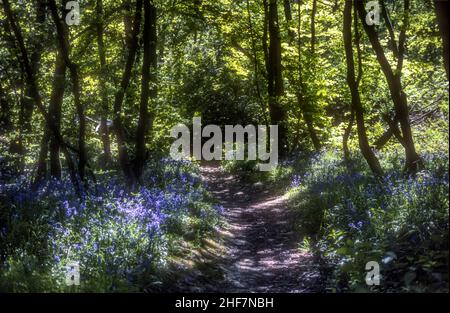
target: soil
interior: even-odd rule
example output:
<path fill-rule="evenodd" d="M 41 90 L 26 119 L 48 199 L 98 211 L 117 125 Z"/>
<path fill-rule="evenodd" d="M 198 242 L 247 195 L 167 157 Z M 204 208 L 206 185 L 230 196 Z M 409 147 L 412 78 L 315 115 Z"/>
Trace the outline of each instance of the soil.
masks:
<path fill-rule="evenodd" d="M 206 242 L 205 247 L 198 251 L 191 251 L 191 261 L 178 263 L 176 278 L 160 286 L 160 291 L 169 292 L 214 292 L 233 293 L 238 292 L 285 293 L 320 292 L 320 272 L 309 252 L 302 252 L 298 245 L 300 241 L 293 223 L 294 219 L 287 205 L 287 199 L 274 188 L 270 189 L 263 184 L 245 181 L 224 171 L 218 164 L 208 163 L 201 166 L 202 177 L 208 189 L 223 206 L 225 223 L 217 231 L 215 238 Z"/>

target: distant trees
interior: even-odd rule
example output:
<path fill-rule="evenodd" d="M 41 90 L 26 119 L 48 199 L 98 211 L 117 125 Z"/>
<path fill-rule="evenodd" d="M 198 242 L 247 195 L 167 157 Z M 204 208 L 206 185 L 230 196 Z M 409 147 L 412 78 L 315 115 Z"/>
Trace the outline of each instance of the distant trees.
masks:
<path fill-rule="evenodd" d="M 423 4 L 418 0 L 403 0 L 394 6 L 391 1 L 380 0 L 381 26 L 366 25 L 366 1 L 338 1 L 246 0 L 243 4 L 230 7 L 223 2 L 207 1 L 98 0 L 82 4 L 81 24 L 69 27 L 65 20 L 67 0 L 34 0 L 24 7 L 7 0 L 0 3 L 0 108 L 0 134 L 19 171 L 23 171 L 32 158 L 36 184 L 49 177 L 61 178 L 64 165 L 81 191 L 81 180 L 86 185 L 92 168 L 111 169 L 119 168 L 131 189 L 142 184 L 146 161 L 152 156 L 165 151 L 169 139 L 162 132 L 175 123 L 195 114 L 207 114 L 219 124 L 229 122 L 275 124 L 279 126 L 279 147 L 281 157 L 298 150 L 319 151 L 330 144 L 342 144 L 344 158 L 350 164 L 357 137 L 357 149 L 377 177 L 383 173 L 376 151 L 390 146 L 392 137 L 404 148 L 406 173 L 414 173 L 422 168 L 422 160 L 416 147 L 418 138 L 413 133 L 413 128 L 427 112 L 418 90 L 431 80 L 440 93 L 448 79 L 448 1 L 433 1 Z M 446 75 L 430 75 L 431 69 L 442 58 L 437 52 L 443 49 Z M 442 48 L 433 37 L 423 49 L 420 41 L 429 35 L 442 39 Z M 440 34 L 426 32 L 434 23 Z M 409 29 L 418 30 L 416 37 L 408 36 Z M 424 8 L 432 8 L 432 2 L 436 12 L 422 12 Z M 89 120 L 99 124 L 94 133 Z M 436 98 L 435 108 L 446 98 Z M 424 99 L 429 104 L 434 100 Z"/>
<path fill-rule="evenodd" d="M 23 32 L 20 25 L 16 21 L 15 15 L 8 0 L 3 0 L 3 6 L 6 17 L 15 37 L 20 53 L 20 58 L 22 63 L 27 84 L 29 88 L 32 99 L 44 118 L 47 126 L 51 131 L 56 142 L 60 147 L 65 156 L 71 178 L 76 190 L 80 193 L 81 189 L 76 170 L 76 168 L 69 151 L 69 147 L 64 140 L 53 118 L 46 110 L 40 94 L 35 72 L 32 67 L 27 49 L 26 49 L 23 37 Z"/>
<path fill-rule="evenodd" d="M 35 180 L 36 184 L 46 178 L 49 171 L 51 177 L 61 178 L 61 165 L 59 153 L 63 151 L 73 182 L 80 191 L 79 180 L 86 181 L 86 170 L 88 163 L 86 144 L 87 133 L 85 95 L 82 94 L 82 81 L 83 77 L 80 73 L 80 67 L 73 59 L 68 27 L 64 21 L 66 0 L 57 5 L 55 0 L 46 1 L 36 0 L 37 8 L 37 23 L 44 23 L 47 13 L 52 19 L 56 35 L 54 39 L 56 50 L 55 67 L 47 109 L 42 97 L 38 80 L 38 69 L 41 49 L 44 45 L 42 40 L 38 40 L 36 45 L 27 49 L 22 29 L 17 20 L 9 1 L 3 1 L 2 6 L 13 35 L 14 45 L 18 46 L 21 69 L 26 80 L 25 95 L 21 103 L 20 118 L 21 131 L 31 130 L 31 116 L 34 105 L 38 108 L 45 120 L 45 125 L 36 167 Z M 152 128 L 153 108 L 149 108 L 149 100 L 154 101 L 157 95 L 156 73 L 157 69 L 157 37 L 156 8 L 152 0 L 136 0 L 134 11 L 126 0 L 123 7 L 128 11 L 128 16 L 134 15 L 130 21 L 129 17 L 124 19 L 127 54 L 121 80 L 116 90 L 113 106 L 113 129 L 117 138 L 119 163 L 129 185 L 134 186 L 142 182 L 143 169 L 148 156 L 146 146 L 148 131 Z M 96 39 L 99 65 L 99 92 L 101 103 L 99 112 L 101 117 L 100 132 L 105 160 L 109 164 L 112 156 L 108 125 L 109 106 L 107 86 L 107 64 L 104 37 L 104 19 L 105 15 L 103 1 L 97 0 L 95 6 L 96 20 L 85 31 L 91 32 Z M 143 48 L 142 71 L 138 123 L 135 135 L 130 138 L 126 133 L 122 118 L 122 106 L 132 78 L 133 70 L 139 55 L 141 38 Z M 76 148 L 70 145 L 62 138 L 61 129 L 62 105 L 66 86 L 70 86 L 77 118 L 78 134 Z M 6 113 L 10 108 L 9 100 L 1 83 L 0 94 L 2 112 L 0 123 L 2 131 L 6 131 L 10 125 L 9 117 Z M 78 156 L 77 164 L 73 162 L 71 152 Z M 130 139 L 134 141 L 135 151 L 130 150 Z M 66 70 L 69 74 L 70 84 L 66 80 Z M 41 36 L 42 32 L 35 36 Z"/>

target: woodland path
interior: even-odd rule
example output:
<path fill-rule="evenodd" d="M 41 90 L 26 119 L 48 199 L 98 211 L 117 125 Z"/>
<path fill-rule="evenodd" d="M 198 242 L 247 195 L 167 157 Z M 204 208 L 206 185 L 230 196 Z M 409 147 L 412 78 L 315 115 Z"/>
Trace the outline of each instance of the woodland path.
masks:
<path fill-rule="evenodd" d="M 194 269 L 185 270 L 188 274 L 172 284 L 166 291 L 181 292 L 271 292 L 277 293 L 320 292 L 320 277 L 318 268 L 314 264 L 312 255 L 301 252 L 298 248 L 299 239 L 292 224 L 293 219 L 287 206 L 286 199 L 276 191 L 267 189 L 263 184 L 253 184 L 242 180 L 225 172 L 217 163 L 204 163 L 201 168 L 202 178 L 207 185 L 208 189 L 224 207 L 225 224 L 217 232 L 217 237 L 195 256 Z"/>

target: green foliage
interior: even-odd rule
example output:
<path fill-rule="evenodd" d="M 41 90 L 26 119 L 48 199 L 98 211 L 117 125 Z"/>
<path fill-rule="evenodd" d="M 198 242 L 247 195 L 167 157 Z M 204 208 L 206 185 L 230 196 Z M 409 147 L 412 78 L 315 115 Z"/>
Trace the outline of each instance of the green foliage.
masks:
<path fill-rule="evenodd" d="M 268 84 L 267 18 L 262 1 L 220 0 L 171 1 L 153 0 L 157 10 L 156 75 L 150 86 L 157 90 L 150 98 L 145 141 L 147 173 L 139 187 L 159 193 L 164 204 L 177 195 L 186 200 L 165 217 L 160 236 L 142 236 L 144 224 L 137 220 L 126 220 L 120 209 L 143 201 L 143 193 L 136 187 L 120 200 L 111 187 L 101 201 L 90 195 L 81 200 L 68 182 L 67 159 L 59 150 L 55 152 L 63 168 L 62 183 L 67 192 L 57 188 L 57 196 L 49 195 L 44 183 L 41 190 L 28 192 L 36 198 L 13 202 L 14 193 L 27 194 L 32 180 L 37 176 L 37 165 L 49 165 L 49 143 L 48 126 L 33 100 L 17 38 L 5 13 L 4 4 L 0 4 L 0 244 L 0 291 L 139 291 L 151 281 L 183 241 L 199 243 L 220 220 L 214 201 L 200 184 L 198 169 L 191 163 L 177 166 L 165 160 L 173 140 L 169 130 L 180 122 L 190 127 L 194 116 L 201 116 L 204 124 L 228 125 L 270 124 Z M 313 250 L 334 268 L 328 282 L 334 291 L 369 291 L 364 283 L 364 265 L 369 259 L 382 262 L 383 284 L 372 291 L 448 291 L 448 217 L 448 82 L 442 60 L 443 50 L 433 1 L 412 0 L 401 79 L 417 152 L 425 159 L 425 168 L 412 178 L 403 174 L 405 149 L 393 135 L 376 154 L 386 175 L 381 182 L 372 177 L 361 155 L 355 124 L 351 129 L 348 144 L 351 162 L 343 162 L 343 134 L 349 124 L 351 99 L 346 77 L 347 69 L 342 32 L 344 1 L 317 1 L 314 49 L 312 45 L 312 1 L 290 1 L 292 20 L 284 14 L 285 1 L 277 0 L 284 93 L 278 100 L 285 113 L 290 156 L 271 172 L 258 172 L 256 161 L 224 161 L 223 168 L 247 179 L 276 188 L 289 188 L 293 208 L 298 216 L 298 230 L 304 238 L 301 248 Z M 101 118 L 111 121 L 119 113 L 123 124 L 125 146 L 129 151 L 135 150 L 142 92 L 143 31 L 137 35 L 138 48 L 120 112 L 112 112 L 129 52 L 129 31 L 136 1 L 103 0 L 103 16 L 96 14 L 97 1 L 79 1 L 82 10 L 80 26 L 67 27 L 70 59 L 77 65 L 83 106 L 87 117 L 86 145 L 89 170 L 99 181 L 88 181 L 89 191 L 113 181 L 116 187 L 123 184 L 115 127 L 110 127 L 111 160 L 105 162 L 105 139 L 98 130 Z M 52 100 L 58 44 L 55 26 L 49 13 L 39 22 L 36 1 L 10 2 L 36 77 L 39 94 L 47 111 Z M 359 89 L 369 145 L 374 144 L 390 127 L 387 121 L 396 115 L 388 83 L 360 21 L 362 74 Z M 66 71 L 59 127 L 70 154 L 76 161 L 80 120 L 72 93 L 73 80 Z M 83 260 L 85 284 L 80 289 L 67 289 L 62 282 L 63 266 L 71 257 Z M 394 71 L 397 62 L 386 21 L 382 19 L 376 29 L 383 50 Z M 385 0 L 397 42 L 403 19 L 403 2 Z M 101 20 L 106 64 L 101 65 L 98 39 Z M 65 216 L 66 209 L 81 206 L 85 209 L 74 217 Z M 312 132 L 317 134 L 322 150 L 313 154 Z M 79 250 L 71 247 L 84 240 Z M 64 207 L 64 201 L 78 203 Z M 136 156 L 130 151 L 131 164 Z"/>
<path fill-rule="evenodd" d="M 313 239 L 314 245 L 312 250 L 332 265 L 333 270 L 328 279 L 329 289 L 336 291 L 421 291 L 442 291 L 448 289 L 448 261 L 449 228 L 448 219 L 449 210 L 448 201 L 448 155 L 444 154 L 427 155 L 426 159 L 427 169 L 412 177 L 406 176 L 395 167 L 390 169 L 387 176 L 381 181 L 375 180 L 361 161 L 354 160 L 350 172 L 337 153 L 331 152 L 326 154 L 319 155 L 306 164 L 295 166 L 300 175 L 294 176 L 292 188 L 289 192 L 292 207 L 297 212 L 299 229 L 305 237 Z M 381 266 L 382 283 L 380 287 L 368 288 L 365 283 L 365 264 L 370 261 L 377 261 Z M 382 156 L 383 165 L 399 163 L 398 156 L 394 153 Z"/>

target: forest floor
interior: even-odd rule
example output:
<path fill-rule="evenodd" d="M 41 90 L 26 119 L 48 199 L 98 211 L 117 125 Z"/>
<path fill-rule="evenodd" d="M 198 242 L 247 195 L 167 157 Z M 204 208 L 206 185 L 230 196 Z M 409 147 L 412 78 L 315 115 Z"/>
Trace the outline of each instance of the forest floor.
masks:
<path fill-rule="evenodd" d="M 213 238 L 205 240 L 203 247 L 199 249 L 189 249 L 189 257 L 181 256 L 176 266 L 176 275 L 157 289 L 166 292 L 276 292 L 296 293 L 301 292 L 321 292 L 319 268 L 314 264 L 314 258 L 310 253 L 301 251 L 298 246 L 300 241 L 294 226 L 292 217 L 285 198 L 280 191 L 260 183 L 251 183 L 225 172 L 218 163 L 204 163 L 201 167 L 202 177 L 208 189 L 224 207 L 224 222 Z M 156 291 L 154 287 L 148 291 Z"/>

